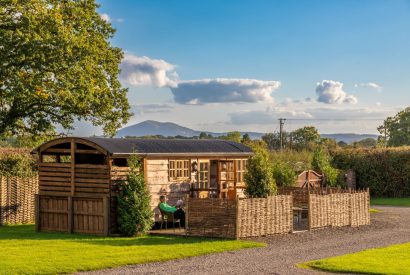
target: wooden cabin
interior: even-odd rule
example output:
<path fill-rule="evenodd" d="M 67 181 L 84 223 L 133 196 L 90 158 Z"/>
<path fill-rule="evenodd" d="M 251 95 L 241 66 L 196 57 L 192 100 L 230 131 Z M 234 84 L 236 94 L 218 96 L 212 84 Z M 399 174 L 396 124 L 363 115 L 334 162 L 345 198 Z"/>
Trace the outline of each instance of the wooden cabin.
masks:
<path fill-rule="evenodd" d="M 118 182 L 126 179 L 128 174 L 127 159 L 130 155 L 137 154 L 143 161 L 143 170 L 151 195 L 151 205 L 155 213 L 155 219 L 159 221 L 159 212 L 157 208 L 160 195 L 165 195 L 171 204 L 187 196 L 204 198 L 209 197 L 232 199 L 243 195 L 244 183 L 244 176 L 247 160 L 253 154 L 250 148 L 238 143 L 222 140 L 140 139 L 92 138 L 68 137 L 53 140 L 43 144 L 32 152 L 39 155 L 39 192 L 36 202 L 36 225 L 38 231 L 60 231 L 97 234 L 106 235 L 117 232 L 116 202 Z"/>

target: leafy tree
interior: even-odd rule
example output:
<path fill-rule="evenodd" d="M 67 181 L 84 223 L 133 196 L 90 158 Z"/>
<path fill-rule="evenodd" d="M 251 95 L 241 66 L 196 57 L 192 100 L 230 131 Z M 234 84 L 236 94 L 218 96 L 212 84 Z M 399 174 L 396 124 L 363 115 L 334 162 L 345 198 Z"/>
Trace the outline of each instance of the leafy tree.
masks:
<path fill-rule="evenodd" d="M 129 104 L 126 96 L 127 90 L 121 87 L 118 77 L 120 71 L 119 66 L 124 53 L 118 48 L 114 47 L 109 43 L 115 31 L 109 23 L 104 21 L 96 10 L 98 6 L 94 0 L 83 1 L 69 0 L 64 1 L 50 0 L 1 0 L 0 10 L 0 136 L 28 133 L 39 134 L 53 130 L 57 123 L 66 129 L 72 129 L 75 120 L 85 120 L 102 127 L 105 133 L 111 135 L 124 123 L 129 119 Z"/>
<path fill-rule="evenodd" d="M 343 184 L 342 181 L 342 176 L 339 170 L 331 166 L 331 160 L 329 154 L 326 152 L 321 148 L 317 148 L 314 153 L 313 159 L 312 162 L 312 166 L 314 170 L 319 171 L 324 174 L 325 178 L 327 184 L 334 187 Z"/>
<path fill-rule="evenodd" d="M 255 144 L 253 148 L 254 154 L 249 160 L 247 167 L 247 172 L 244 177 L 246 185 L 245 193 L 249 196 L 254 197 L 265 197 L 276 193 L 276 185 L 275 181 L 273 177 L 273 172 L 271 163 L 269 159 L 269 152 L 265 146 L 258 146 Z"/>
<path fill-rule="evenodd" d="M 367 138 L 353 143 L 353 147 L 356 148 L 373 148 L 377 146 L 377 141 L 373 138 Z"/>
<path fill-rule="evenodd" d="M 248 133 L 246 133 L 242 136 L 241 143 L 248 143 L 252 140 L 251 139 Z"/>
<path fill-rule="evenodd" d="M 222 136 L 219 138 L 223 138 L 222 139 L 236 142 L 240 143 L 241 141 L 241 133 L 237 131 L 232 131 L 234 132 L 228 132 L 226 136 Z"/>
<path fill-rule="evenodd" d="M 266 144 L 270 150 L 275 150 L 280 148 L 280 138 L 278 133 L 267 133 L 261 137 L 262 139 Z"/>
<path fill-rule="evenodd" d="M 151 198 L 141 167 L 141 161 L 137 156 L 133 155 L 128 160 L 128 165 L 131 169 L 126 182 L 125 180 L 120 186 L 120 192 L 118 198 L 118 218 L 119 228 L 122 233 L 128 236 L 145 233 L 152 228 L 153 220 L 153 212 L 150 205 Z"/>
<path fill-rule="evenodd" d="M 273 176 L 277 185 L 284 186 L 292 186 L 295 184 L 296 180 L 295 180 L 297 175 L 294 169 L 292 164 L 288 162 L 284 162 L 278 161 L 274 163 L 273 168 Z"/>
<path fill-rule="evenodd" d="M 337 146 L 342 147 L 340 148 L 344 148 L 348 147 L 348 144 L 347 143 L 343 141 L 339 141 L 337 144 Z"/>
<path fill-rule="evenodd" d="M 398 113 L 393 117 L 389 117 L 385 120 L 383 125 L 378 127 L 378 129 L 383 138 L 386 136 L 387 138 L 387 146 L 397 146 L 410 145 L 410 107 L 408 107 Z"/>
<path fill-rule="evenodd" d="M 292 132 L 292 139 L 293 147 L 296 149 L 314 149 L 314 148 L 320 141 L 320 135 L 318 131 L 315 127 L 311 126 L 306 126 L 304 127 L 296 130 Z"/>
<path fill-rule="evenodd" d="M 207 134 L 206 132 L 201 132 L 199 136 L 199 139 L 211 139 L 213 138 L 211 134 Z"/>

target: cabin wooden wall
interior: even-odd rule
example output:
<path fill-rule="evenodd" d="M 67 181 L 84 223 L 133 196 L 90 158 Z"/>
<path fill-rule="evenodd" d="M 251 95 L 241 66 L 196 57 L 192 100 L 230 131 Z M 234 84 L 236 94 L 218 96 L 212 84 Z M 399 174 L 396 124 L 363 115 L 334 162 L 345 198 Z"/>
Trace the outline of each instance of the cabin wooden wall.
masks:
<path fill-rule="evenodd" d="M 160 220 L 160 213 L 157 207 L 159 203 L 159 199 L 161 195 L 165 195 L 167 199 L 167 203 L 171 204 L 175 204 L 179 199 L 183 199 L 187 193 L 189 194 L 192 183 L 197 181 L 197 173 L 191 172 L 190 174 L 190 178 L 186 180 L 174 181 L 169 179 L 169 169 L 168 167 L 169 163 L 169 159 L 146 159 L 145 170 L 145 175 L 151 195 L 151 206 L 154 211 L 156 221 Z M 190 158 L 191 167 L 193 162 L 197 161 L 199 160 L 195 158 Z"/>

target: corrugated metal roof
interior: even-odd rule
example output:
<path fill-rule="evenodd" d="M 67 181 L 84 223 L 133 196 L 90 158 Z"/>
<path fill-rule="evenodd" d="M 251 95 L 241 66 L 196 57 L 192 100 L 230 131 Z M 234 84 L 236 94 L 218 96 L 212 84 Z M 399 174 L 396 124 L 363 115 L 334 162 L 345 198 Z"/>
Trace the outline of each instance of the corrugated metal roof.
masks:
<path fill-rule="evenodd" d="M 110 154 L 128 154 L 132 153 L 145 154 L 190 154 L 194 153 L 197 154 L 208 154 L 212 153 L 227 154 L 242 154 L 246 155 L 252 153 L 252 150 L 248 147 L 242 144 L 230 141 L 222 140 L 205 140 L 183 139 L 137 139 L 115 138 L 99 138 L 94 137 L 90 138 L 82 138 L 94 143 L 106 149 Z"/>

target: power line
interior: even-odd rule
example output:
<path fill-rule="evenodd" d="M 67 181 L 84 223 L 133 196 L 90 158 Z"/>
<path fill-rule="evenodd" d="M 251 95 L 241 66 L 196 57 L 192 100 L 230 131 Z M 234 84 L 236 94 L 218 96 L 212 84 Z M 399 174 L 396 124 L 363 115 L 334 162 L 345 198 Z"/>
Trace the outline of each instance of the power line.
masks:
<path fill-rule="evenodd" d="M 294 121 L 376 121 L 385 120 L 385 118 L 353 118 L 349 119 L 343 118 L 288 118 L 285 120 Z"/>

